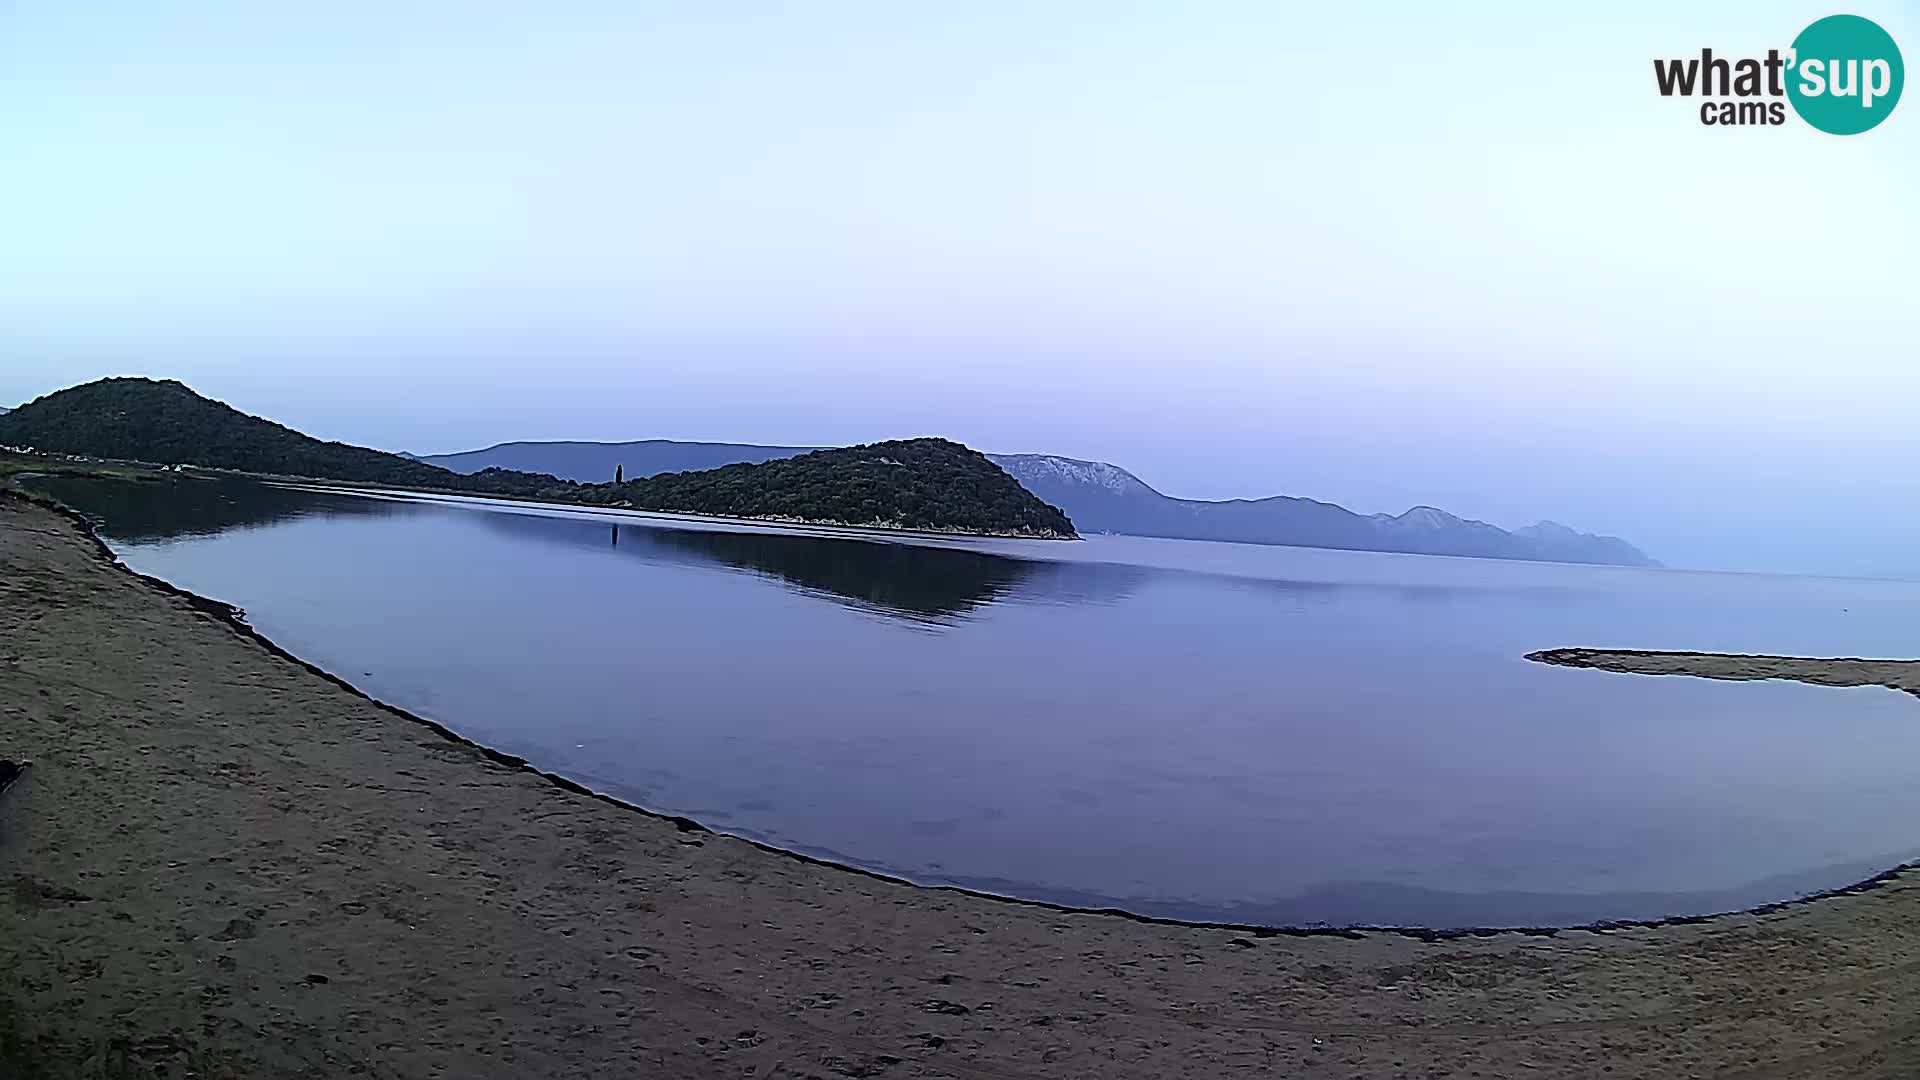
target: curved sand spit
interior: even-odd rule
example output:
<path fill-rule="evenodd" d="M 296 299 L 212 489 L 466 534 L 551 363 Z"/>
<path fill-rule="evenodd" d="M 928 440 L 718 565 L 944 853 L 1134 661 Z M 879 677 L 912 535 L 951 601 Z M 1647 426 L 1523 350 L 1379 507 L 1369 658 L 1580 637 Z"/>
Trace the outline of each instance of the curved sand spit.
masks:
<path fill-rule="evenodd" d="M 911 887 L 800 860 L 587 796 L 438 733 L 274 652 L 212 606 L 116 567 L 69 517 L 0 495 L 0 757 L 33 757 L 37 766 L 0 804 L 0 1077 L 755 1077 L 1780 1077 L 1909 1075 L 1920 1060 L 1920 877 L 1902 874 L 1850 895 L 1681 925 L 1425 941 L 1405 935 L 1291 936 L 1146 923 Z M 1908 664 L 1555 652 L 1540 659 L 1629 670 L 1920 685 Z"/>

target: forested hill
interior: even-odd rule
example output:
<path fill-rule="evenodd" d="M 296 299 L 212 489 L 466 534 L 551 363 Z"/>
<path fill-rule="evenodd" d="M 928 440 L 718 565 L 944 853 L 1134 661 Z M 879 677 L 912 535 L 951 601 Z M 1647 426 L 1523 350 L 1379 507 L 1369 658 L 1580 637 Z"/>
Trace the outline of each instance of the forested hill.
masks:
<path fill-rule="evenodd" d="M 265 474 L 507 495 L 544 495 L 576 486 L 550 476 L 497 469 L 464 475 L 397 455 L 350 444 L 320 440 L 199 395 L 179 381 L 113 377 L 77 386 L 36 399 L 0 417 L 0 444 L 32 447 L 40 451 L 163 464 L 183 464 Z"/>
<path fill-rule="evenodd" d="M 947 439 L 921 438 L 818 451 L 760 463 L 737 464 L 699 472 L 666 473 L 620 484 L 583 486 L 582 500 L 665 511 L 875 525 L 934 531 L 976 531 L 1049 537 L 1075 537 L 1073 525 L 1062 511 L 1038 499 L 983 454 Z"/>
<path fill-rule="evenodd" d="M 241 472 L 677 512 L 959 532 L 1074 537 L 1073 525 L 1059 510 L 1041 501 L 983 455 L 945 439 L 920 439 L 812 453 L 796 459 L 658 476 L 624 484 L 582 484 L 548 475 L 496 468 L 465 475 L 396 454 L 316 438 L 201 396 L 177 381 L 115 377 L 59 391 L 0 416 L 0 445 L 31 447 L 39 451 L 160 464 L 182 464 Z"/>

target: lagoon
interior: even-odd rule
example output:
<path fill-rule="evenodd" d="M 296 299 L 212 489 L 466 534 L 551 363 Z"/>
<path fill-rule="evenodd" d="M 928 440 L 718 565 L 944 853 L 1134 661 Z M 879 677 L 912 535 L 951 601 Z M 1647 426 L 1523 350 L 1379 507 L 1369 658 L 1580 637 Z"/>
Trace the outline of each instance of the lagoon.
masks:
<path fill-rule="evenodd" d="M 190 479 L 160 484 L 44 478 L 33 483 L 95 518 L 107 543 L 134 569 L 238 606 L 269 639 L 378 697 L 621 799 L 785 848 L 927 883 L 1173 918 L 1278 925 L 1536 925 L 1721 912 L 1846 884 L 1920 854 L 1920 703 L 1890 690 L 1631 676 L 1531 664 L 1525 653 L 1558 645 L 1886 657 L 1920 655 L 1920 584 L 1537 564 L 1113 537 L 1066 542 L 918 538 Z"/>

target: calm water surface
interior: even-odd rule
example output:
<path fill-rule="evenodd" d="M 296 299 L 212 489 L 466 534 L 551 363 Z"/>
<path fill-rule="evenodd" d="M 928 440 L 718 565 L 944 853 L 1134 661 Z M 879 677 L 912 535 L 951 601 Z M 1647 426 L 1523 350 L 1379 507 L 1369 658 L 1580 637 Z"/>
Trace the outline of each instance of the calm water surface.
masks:
<path fill-rule="evenodd" d="M 924 881 L 1172 917 L 1280 924 L 1516 925 L 1723 911 L 1839 885 L 1920 855 L 1920 703 L 1891 691 L 1627 676 L 1528 664 L 1525 651 L 1569 645 L 1876 656 L 1920 655 L 1920 584 L 1648 571 L 1105 537 L 1079 543 L 909 540 L 203 481 L 150 484 L 45 479 L 39 485 L 101 520 L 109 542 L 132 567 L 239 606 L 265 635 L 377 696 L 621 798 L 775 844 Z"/>

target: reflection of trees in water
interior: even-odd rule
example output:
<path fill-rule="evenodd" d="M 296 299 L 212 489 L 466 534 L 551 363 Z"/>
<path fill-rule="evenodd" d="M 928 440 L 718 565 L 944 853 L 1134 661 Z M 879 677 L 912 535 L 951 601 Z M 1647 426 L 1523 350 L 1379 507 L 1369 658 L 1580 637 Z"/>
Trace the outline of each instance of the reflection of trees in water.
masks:
<path fill-rule="evenodd" d="M 109 537 L 128 542 L 149 542 L 176 538 L 210 536 L 237 528 L 253 528 L 310 516 L 387 516 L 414 512 L 414 507 L 403 502 L 302 491 L 245 480 L 187 478 L 143 480 L 95 479 L 49 475 L 28 481 L 30 488 L 52 496 L 98 522 Z"/>
<path fill-rule="evenodd" d="M 615 524 L 510 513 L 484 514 L 489 528 L 546 541 L 608 549 L 626 557 L 689 565 L 721 565 L 773 578 L 806 592 L 868 610 L 931 621 L 964 617 L 980 608 L 1004 600 L 1046 599 L 1066 603 L 1112 600 L 1128 591 L 1139 572 L 1133 568 L 1098 564 L 1036 562 L 960 547 L 793 533 L 686 529 L 634 523 Z"/>
<path fill-rule="evenodd" d="M 881 541 L 692 530 L 628 530 L 634 541 L 779 579 L 808 591 L 891 612 L 930 618 L 954 618 L 1002 598 L 1031 576 L 1031 563 L 978 552 Z"/>
<path fill-rule="evenodd" d="M 475 509 L 469 512 L 487 528 L 541 542 L 609 550 L 621 556 L 681 565 L 724 566 L 768 577 L 805 592 L 865 610 L 922 621 L 958 619 L 1003 600 L 1071 604 L 1111 602 L 1129 593 L 1144 571 L 1108 564 L 1024 560 L 963 547 L 783 532 L 727 531 Z M 42 476 L 30 484 L 102 523 L 104 533 L 117 540 L 135 543 L 204 536 L 319 516 L 385 517 L 450 511 L 402 501 L 306 491 L 243 480 L 187 478 L 141 481 Z"/>

